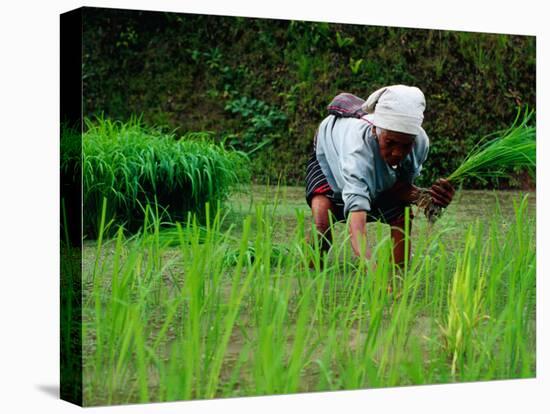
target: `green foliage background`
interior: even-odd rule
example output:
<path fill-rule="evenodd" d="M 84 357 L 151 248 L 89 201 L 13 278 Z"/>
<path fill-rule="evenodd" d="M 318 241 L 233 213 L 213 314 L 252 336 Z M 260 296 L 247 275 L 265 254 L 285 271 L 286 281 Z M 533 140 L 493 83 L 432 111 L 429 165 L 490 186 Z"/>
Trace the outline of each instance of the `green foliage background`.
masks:
<path fill-rule="evenodd" d="M 141 113 L 146 123 L 186 131 L 213 131 L 217 139 L 249 153 L 253 161 L 255 180 L 259 182 L 275 181 L 280 177 L 289 184 L 302 184 L 305 174 L 305 164 L 312 148 L 312 139 L 317 126 L 326 114 L 326 106 L 335 95 L 345 91 L 365 98 L 374 90 L 385 85 L 400 83 L 415 85 L 423 90 L 427 99 L 424 127 L 431 139 L 431 150 L 420 184 L 427 184 L 437 177 L 450 174 L 480 137 L 511 125 L 519 106 L 535 107 L 536 42 L 534 37 L 295 21 L 87 8 L 84 13 L 84 110 L 86 117 L 103 113 L 106 117 L 124 120 Z M 524 175 L 519 175 L 498 183 L 500 187 L 532 185 Z M 479 184 L 466 182 L 470 188 Z"/>

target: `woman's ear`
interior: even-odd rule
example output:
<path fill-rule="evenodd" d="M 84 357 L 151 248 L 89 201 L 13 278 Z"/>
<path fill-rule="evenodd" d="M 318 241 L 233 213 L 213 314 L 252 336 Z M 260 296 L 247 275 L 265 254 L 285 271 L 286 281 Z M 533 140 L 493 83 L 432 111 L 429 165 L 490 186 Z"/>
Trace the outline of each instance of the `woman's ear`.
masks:
<path fill-rule="evenodd" d="M 373 126 L 372 130 L 373 134 L 376 138 L 378 138 L 377 129 L 376 131 L 376 126 Z"/>

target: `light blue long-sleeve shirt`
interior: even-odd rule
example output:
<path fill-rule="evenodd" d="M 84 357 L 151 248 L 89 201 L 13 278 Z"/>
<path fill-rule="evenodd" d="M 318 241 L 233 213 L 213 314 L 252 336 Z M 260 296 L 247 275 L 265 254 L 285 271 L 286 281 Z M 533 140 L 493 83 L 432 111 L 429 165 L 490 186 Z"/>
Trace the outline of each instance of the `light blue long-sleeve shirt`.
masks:
<path fill-rule="evenodd" d="M 423 129 L 415 138 L 415 142 L 411 151 L 394 171 L 381 157 L 378 141 L 372 131 L 372 115 L 367 115 L 359 119 L 355 118 L 339 118 L 329 114 L 321 123 L 317 132 L 316 143 L 316 156 L 322 170 L 326 177 L 328 182 L 336 196 L 340 196 L 344 202 L 344 211 L 346 215 L 353 211 L 370 211 L 372 203 L 380 193 L 392 187 L 398 179 L 412 184 L 419 175 L 428 154 L 429 146 L 429 138 Z"/>

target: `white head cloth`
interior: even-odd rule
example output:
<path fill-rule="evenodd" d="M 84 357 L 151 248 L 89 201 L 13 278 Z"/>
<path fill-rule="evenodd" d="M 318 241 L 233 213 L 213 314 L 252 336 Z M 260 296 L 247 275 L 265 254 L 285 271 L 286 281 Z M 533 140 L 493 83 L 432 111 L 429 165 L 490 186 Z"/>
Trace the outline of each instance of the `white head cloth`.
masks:
<path fill-rule="evenodd" d="M 425 98 L 423 93 L 419 88 L 410 86 L 400 85 L 394 85 L 382 88 L 371 94 L 362 106 L 363 110 L 370 114 L 374 114 L 373 119 L 373 124 L 378 127 L 388 130 L 400 132 L 415 135 L 419 134 L 423 119 L 423 114 L 425 107 Z"/>

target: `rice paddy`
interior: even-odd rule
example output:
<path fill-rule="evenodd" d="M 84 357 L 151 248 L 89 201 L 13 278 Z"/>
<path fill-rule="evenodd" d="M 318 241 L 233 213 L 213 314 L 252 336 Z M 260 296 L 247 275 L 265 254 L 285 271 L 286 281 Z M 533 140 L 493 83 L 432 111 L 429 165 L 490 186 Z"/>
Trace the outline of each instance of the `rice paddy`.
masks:
<path fill-rule="evenodd" d="M 306 236 L 315 234 L 301 187 L 254 187 L 246 194 L 234 194 L 223 208 L 206 207 L 200 224 L 191 214 L 176 225 L 162 227 L 154 208 L 147 208 L 145 229 L 130 237 L 102 217 L 98 239 L 83 244 L 83 299 L 84 405 L 98 405 L 258 395 L 533 377 L 535 373 L 535 193 L 461 191 L 441 219 L 434 226 L 418 213 L 412 223 L 412 235 L 407 241 L 413 255 L 402 272 L 392 266 L 388 226 L 377 223 L 367 225 L 377 266 L 354 259 L 344 224 L 335 225 L 335 244 L 325 257 Z M 112 229 L 114 237 L 104 237 L 106 227 Z"/>

